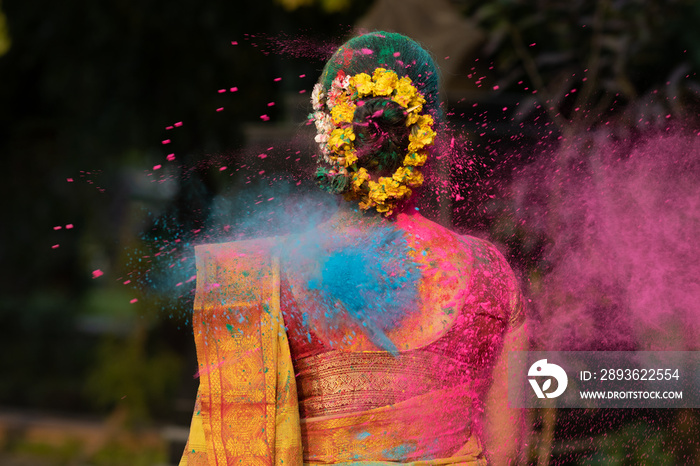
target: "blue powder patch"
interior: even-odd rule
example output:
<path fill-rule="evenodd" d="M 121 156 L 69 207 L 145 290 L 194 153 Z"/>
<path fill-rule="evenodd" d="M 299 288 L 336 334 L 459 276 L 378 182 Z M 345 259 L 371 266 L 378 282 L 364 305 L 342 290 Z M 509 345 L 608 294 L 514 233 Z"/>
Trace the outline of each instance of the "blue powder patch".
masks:
<path fill-rule="evenodd" d="M 359 434 L 355 437 L 359 440 L 363 440 L 371 436 L 372 435 L 368 432 L 363 432 Z"/>
<path fill-rule="evenodd" d="M 395 460 L 402 460 L 406 458 L 406 456 L 416 451 L 415 445 L 405 444 L 396 447 L 391 449 L 387 449 L 383 450 L 382 454 L 388 458 Z"/>
<path fill-rule="evenodd" d="M 319 275 L 309 280 L 308 287 L 312 290 L 319 290 L 325 306 L 325 318 L 331 322 L 338 322 L 347 315 L 361 326 L 364 332 L 373 343 L 384 350 L 396 353 L 398 349 L 384 333 L 399 324 L 408 312 L 413 312 L 418 309 L 418 282 L 421 276 L 418 264 L 412 261 L 409 255 L 409 248 L 404 234 L 399 230 L 387 227 L 377 229 L 350 242 L 349 238 L 337 237 L 340 247 L 330 253 L 321 264 Z"/>

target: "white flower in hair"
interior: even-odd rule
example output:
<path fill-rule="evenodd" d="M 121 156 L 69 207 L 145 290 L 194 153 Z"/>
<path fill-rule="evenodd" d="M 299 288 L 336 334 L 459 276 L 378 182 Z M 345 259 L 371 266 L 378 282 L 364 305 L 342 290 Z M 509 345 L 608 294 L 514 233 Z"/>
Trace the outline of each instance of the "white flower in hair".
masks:
<path fill-rule="evenodd" d="M 323 109 L 323 104 L 322 100 L 325 98 L 324 91 L 322 84 L 318 83 L 315 84 L 313 89 L 311 98 L 312 106 L 313 110 L 317 112 Z"/>

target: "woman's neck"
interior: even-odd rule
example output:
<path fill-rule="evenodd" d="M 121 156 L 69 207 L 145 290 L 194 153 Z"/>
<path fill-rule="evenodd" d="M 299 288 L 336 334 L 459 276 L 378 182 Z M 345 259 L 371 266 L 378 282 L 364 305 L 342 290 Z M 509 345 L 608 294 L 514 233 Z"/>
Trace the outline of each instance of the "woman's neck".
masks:
<path fill-rule="evenodd" d="M 346 201 L 342 201 L 337 211 L 331 217 L 328 223 L 330 228 L 335 229 L 358 229 L 362 230 L 370 228 L 390 225 L 392 221 L 375 212 L 368 212 L 361 210 L 356 203 L 351 203 Z"/>
<path fill-rule="evenodd" d="M 411 212 L 404 209 L 387 218 L 383 214 L 373 211 L 365 211 L 359 208 L 358 203 L 353 203 L 342 200 L 339 204 L 338 209 L 331 217 L 327 223 L 328 226 L 333 229 L 357 229 L 362 230 L 370 228 L 396 226 L 397 221 L 400 216 L 412 215 L 416 213 L 415 211 Z"/>

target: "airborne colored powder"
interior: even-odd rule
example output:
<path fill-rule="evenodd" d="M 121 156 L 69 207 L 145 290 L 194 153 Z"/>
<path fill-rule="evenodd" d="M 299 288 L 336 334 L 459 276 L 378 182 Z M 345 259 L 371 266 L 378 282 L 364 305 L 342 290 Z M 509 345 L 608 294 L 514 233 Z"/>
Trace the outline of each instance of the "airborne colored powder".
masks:
<path fill-rule="evenodd" d="M 551 350 L 697 350 L 700 339 L 700 280 L 700 165 L 700 146 L 697 135 L 652 134 L 632 143 L 613 143 L 600 132 L 591 144 L 564 143 L 547 162 L 538 162 L 522 170 L 511 186 L 516 216 L 531 231 L 549 238 L 550 244 L 545 254 L 548 269 L 546 275 L 532 283 L 533 310 L 540 323 L 534 335 L 539 346 Z"/>

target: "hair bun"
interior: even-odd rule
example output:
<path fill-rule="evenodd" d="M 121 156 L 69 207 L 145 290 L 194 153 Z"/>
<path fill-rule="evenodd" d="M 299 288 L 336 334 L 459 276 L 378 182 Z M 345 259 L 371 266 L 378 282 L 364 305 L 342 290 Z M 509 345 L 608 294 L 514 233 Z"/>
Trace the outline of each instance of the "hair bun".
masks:
<path fill-rule="evenodd" d="M 358 165 L 380 174 L 394 171 L 401 165 L 402 157 L 408 145 L 409 130 L 406 126 L 407 113 L 403 107 L 387 97 L 373 97 L 359 101 L 354 113 L 353 122 L 353 131 L 356 136 L 355 143 L 358 159 Z"/>

